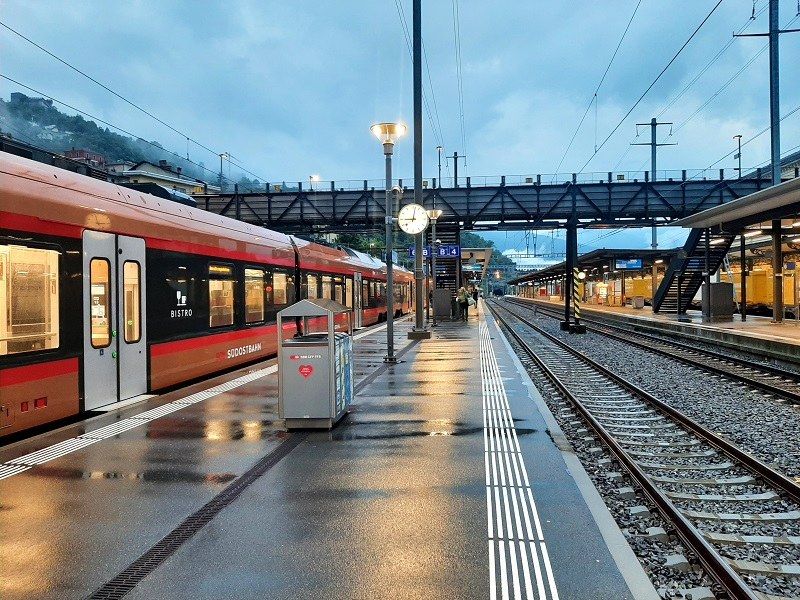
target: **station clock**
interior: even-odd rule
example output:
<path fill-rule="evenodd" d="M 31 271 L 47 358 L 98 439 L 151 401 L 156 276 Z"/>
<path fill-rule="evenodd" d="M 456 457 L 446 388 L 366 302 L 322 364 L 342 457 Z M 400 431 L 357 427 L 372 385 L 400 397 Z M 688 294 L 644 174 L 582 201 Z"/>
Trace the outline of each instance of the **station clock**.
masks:
<path fill-rule="evenodd" d="M 401 230 L 408 234 L 414 235 L 420 233 L 425 230 L 428 225 L 429 219 L 424 207 L 418 204 L 412 203 L 404 206 L 399 210 L 397 221 Z"/>

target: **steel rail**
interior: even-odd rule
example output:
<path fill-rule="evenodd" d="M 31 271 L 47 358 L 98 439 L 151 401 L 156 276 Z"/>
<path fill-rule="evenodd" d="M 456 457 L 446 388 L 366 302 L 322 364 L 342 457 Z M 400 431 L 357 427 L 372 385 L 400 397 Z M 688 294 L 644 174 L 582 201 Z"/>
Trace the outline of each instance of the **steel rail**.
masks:
<path fill-rule="evenodd" d="M 684 426 L 695 434 L 741 463 L 771 485 L 786 493 L 795 501 L 800 503 L 800 482 L 796 482 L 788 477 L 778 472 L 732 443 L 700 425 L 676 409 L 579 352 L 554 336 L 543 330 L 525 318 L 503 307 L 507 311 L 515 317 L 554 343 L 607 377 L 631 393 L 654 405 Z"/>
<path fill-rule="evenodd" d="M 759 596 L 746 584 L 736 572 L 671 501 L 652 481 L 616 440 L 537 355 L 534 351 L 497 311 L 499 305 L 495 302 L 487 304 L 496 318 L 514 338 L 564 397 L 570 401 L 655 505 L 664 518 L 672 524 L 682 541 L 693 550 L 710 575 L 736 600 L 758 600 Z M 774 474 L 781 484 L 779 489 L 794 488 L 790 495 L 796 499 L 800 498 L 800 487 L 755 459 L 691 421 L 679 412 L 582 355 L 554 337 L 508 309 L 502 308 L 547 339 L 570 353 L 578 360 L 590 366 L 611 379 L 629 392 L 663 410 L 709 443 L 736 458 L 746 458 L 748 467 L 762 477 L 762 469 Z"/>
<path fill-rule="evenodd" d="M 610 328 L 630 334 L 631 331 L 617 325 L 608 324 L 592 317 L 586 318 L 585 313 L 581 320 L 585 325 L 588 320 L 596 325 L 586 325 L 587 329 L 620 341 L 645 349 L 649 351 L 728 378 L 733 379 L 764 391 L 784 397 L 796 404 L 800 404 L 800 391 L 794 392 L 761 380 L 753 379 L 751 375 L 737 373 L 718 366 L 697 360 L 687 356 L 673 353 L 668 350 L 652 346 L 638 340 L 629 338 L 611 331 L 604 331 L 603 328 Z M 697 348 L 683 343 L 664 339 L 645 333 L 636 331 L 636 335 L 663 345 L 672 347 L 723 362 L 730 362 L 737 366 L 759 371 L 768 376 L 775 376 L 793 380 L 800 385 L 800 375 L 785 371 L 778 368 L 719 353 L 709 350 Z M 554 318 L 563 318 L 563 314 L 537 305 L 537 309 Z M 513 301 L 517 305 L 527 307 L 523 302 Z"/>

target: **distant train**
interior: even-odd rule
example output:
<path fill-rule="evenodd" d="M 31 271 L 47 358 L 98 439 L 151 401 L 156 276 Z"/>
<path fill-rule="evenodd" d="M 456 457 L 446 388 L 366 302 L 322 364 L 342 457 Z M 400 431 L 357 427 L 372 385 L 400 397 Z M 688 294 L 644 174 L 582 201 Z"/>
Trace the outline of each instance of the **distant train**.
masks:
<path fill-rule="evenodd" d="M 364 253 L 316 244 L 5 153 L 0 153 L 0 416 L 0 437 L 166 388 L 276 354 L 278 339 L 276 313 L 302 298 L 330 298 L 352 308 L 355 326 L 366 326 L 386 319 L 386 265 Z M 397 316 L 411 310 L 413 274 L 397 266 L 393 291 Z M 296 333 L 294 322 L 284 326 L 283 337 Z"/>

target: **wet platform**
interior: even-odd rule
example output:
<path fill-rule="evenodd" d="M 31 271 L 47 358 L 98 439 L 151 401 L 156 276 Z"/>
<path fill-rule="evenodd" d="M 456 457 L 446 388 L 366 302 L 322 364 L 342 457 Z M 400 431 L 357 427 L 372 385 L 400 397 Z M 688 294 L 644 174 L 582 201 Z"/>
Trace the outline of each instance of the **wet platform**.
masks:
<path fill-rule="evenodd" d="M 331 432 L 285 432 L 277 416 L 277 368 L 271 361 L 3 448 L 0 452 L 0 595 L 4 600 L 93 598 L 170 599 L 333 598 L 429 598 L 654 599 L 658 597 L 527 375 L 490 316 L 482 311 L 465 322 L 442 322 L 425 341 L 409 341 L 410 319 L 395 323 L 396 365 L 385 365 L 386 326 L 360 332 L 355 343 L 356 396 L 349 415 Z"/>
<path fill-rule="evenodd" d="M 587 304 L 581 304 L 581 311 L 589 319 L 594 313 L 606 318 L 635 324 L 640 330 L 661 333 L 668 333 L 691 340 L 706 341 L 734 349 L 744 350 L 792 363 L 800 363 L 800 322 L 793 319 L 786 319 L 780 323 L 776 323 L 769 317 L 750 315 L 743 321 L 739 315 L 734 315 L 732 320 L 710 321 L 704 320 L 700 311 L 690 311 L 683 315 L 653 313 L 650 306 L 638 309 L 627 306 L 610 306 Z M 509 297 L 548 306 L 563 311 L 565 303 L 536 299 L 519 298 Z"/>

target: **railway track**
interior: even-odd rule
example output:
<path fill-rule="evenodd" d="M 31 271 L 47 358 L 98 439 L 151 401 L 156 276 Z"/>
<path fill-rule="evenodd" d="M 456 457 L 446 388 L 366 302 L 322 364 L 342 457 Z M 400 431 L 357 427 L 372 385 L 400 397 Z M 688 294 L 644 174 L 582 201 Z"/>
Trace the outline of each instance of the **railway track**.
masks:
<path fill-rule="evenodd" d="M 617 376 L 573 349 L 520 315 L 497 303 L 487 303 L 495 316 L 549 381 L 557 395 L 567 400 L 605 447 L 612 453 L 686 546 L 690 548 L 711 578 L 733 599 L 800 598 L 800 485 L 712 432 L 695 423 L 668 405 Z"/>
<path fill-rule="evenodd" d="M 729 355 L 652 335 L 597 321 L 582 319 L 581 323 L 589 330 L 661 355 L 714 374 L 733 379 L 766 392 L 779 396 L 795 404 L 800 405 L 800 375 L 774 366 Z M 538 305 L 535 312 L 562 319 L 563 311 L 558 312 Z M 512 301 L 517 306 L 523 307 L 527 310 L 535 310 L 527 303 Z"/>

